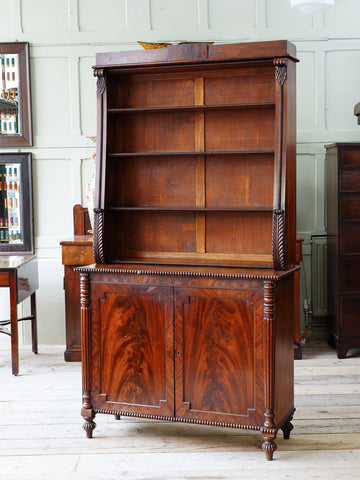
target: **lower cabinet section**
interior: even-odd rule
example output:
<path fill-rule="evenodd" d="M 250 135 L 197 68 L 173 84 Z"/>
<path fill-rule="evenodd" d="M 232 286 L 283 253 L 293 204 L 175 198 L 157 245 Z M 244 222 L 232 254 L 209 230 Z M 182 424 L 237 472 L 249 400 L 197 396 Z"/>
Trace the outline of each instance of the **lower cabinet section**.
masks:
<path fill-rule="evenodd" d="M 283 430 L 285 438 L 289 438 L 294 410 L 293 391 L 293 345 L 294 337 L 293 312 L 294 308 L 293 283 L 295 269 L 281 272 L 266 270 L 185 268 L 123 265 L 115 267 L 92 266 L 80 268 L 83 387 L 83 414 L 87 436 L 91 437 L 95 424 L 93 420 L 97 413 L 112 414 L 118 418 L 123 415 L 173 421 L 258 430 L 264 437 L 263 448 L 270 461 L 276 448 L 275 438 L 279 429 Z"/>

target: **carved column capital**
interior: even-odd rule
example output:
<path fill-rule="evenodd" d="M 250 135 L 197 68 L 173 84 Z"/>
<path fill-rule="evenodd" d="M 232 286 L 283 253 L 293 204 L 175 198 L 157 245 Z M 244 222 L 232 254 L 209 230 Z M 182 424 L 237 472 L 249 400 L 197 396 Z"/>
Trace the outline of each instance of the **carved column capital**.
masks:
<path fill-rule="evenodd" d="M 99 95 L 101 95 L 105 92 L 106 88 L 106 79 L 103 68 L 94 68 L 94 76 L 97 77 L 97 91 Z"/>
<path fill-rule="evenodd" d="M 275 72 L 275 76 L 276 80 L 281 84 L 279 85 L 284 85 L 285 82 L 287 78 L 287 59 L 285 58 L 276 58 L 275 60 L 274 58 Z"/>

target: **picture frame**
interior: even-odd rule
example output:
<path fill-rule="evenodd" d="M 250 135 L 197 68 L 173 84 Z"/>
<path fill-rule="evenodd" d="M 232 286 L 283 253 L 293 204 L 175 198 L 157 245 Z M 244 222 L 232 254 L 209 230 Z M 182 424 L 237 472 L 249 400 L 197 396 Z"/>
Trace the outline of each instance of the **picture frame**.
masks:
<path fill-rule="evenodd" d="M 23 152 L 19 153 L 12 152 L 2 153 L 0 150 L 0 255 L 19 255 L 34 254 L 33 202 L 32 187 L 32 154 Z"/>
<path fill-rule="evenodd" d="M 1 72 L 0 81 L 0 147 L 28 147 L 33 145 L 32 130 L 31 96 L 30 85 L 29 48 L 29 42 L 8 42 L 6 43 L 0 43 L 0 68 Z"/>

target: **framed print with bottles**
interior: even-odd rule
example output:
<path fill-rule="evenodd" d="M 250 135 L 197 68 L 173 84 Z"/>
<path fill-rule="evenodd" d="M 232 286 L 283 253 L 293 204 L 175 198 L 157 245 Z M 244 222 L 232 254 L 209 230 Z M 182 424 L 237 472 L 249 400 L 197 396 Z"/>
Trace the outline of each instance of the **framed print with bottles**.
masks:
<path fill-rule="evenodd" d="M 0 153 L 0 254 L 16 254 L 21 255 L 34 253 L 33 216 L 31 153 Z"/>
<path fill-rule="evenodd" d="M 0 43 L 0 66 L 1 72 L 0 95 L 0 147 L 23 147 L 32 146 L 32 125 L 31 106 L 30 83 L 29 60 L 29 46 L 28 42 L 15 42 L 11 43 Z"/>

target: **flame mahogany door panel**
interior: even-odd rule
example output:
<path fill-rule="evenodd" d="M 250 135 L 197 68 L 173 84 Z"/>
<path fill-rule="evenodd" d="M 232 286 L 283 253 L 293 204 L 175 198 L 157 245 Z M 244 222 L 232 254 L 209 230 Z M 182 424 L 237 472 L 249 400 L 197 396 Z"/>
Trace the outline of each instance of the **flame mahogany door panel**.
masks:
<path fill-rule="evenodd" d="M 176 416 L 191 419 L 197 419 L 234 424 L 261 424 L 263 420 L 264 405 L 263 372 L 264 365 L 263 354 L 263 305 L 261 292 L 252 290 L 244 291 L 223 289 L 175 288 L 175 329 L 176 341 L 175 346 L 176 390 Z"/>
<path fill-rule="evenodd" d="M 92 394 L 94 407 L 107 410 L 114 409 L 123 413 L 132 414 L 138 412 L 151 415 L 173 415 L 173 393 L 174 389 L 173 370 L 173 322 L 172 289 L 167 287 L 138 286 L 138 285 L 107 284 L 93 285 L 91 293 L 92 301 Z"/>

